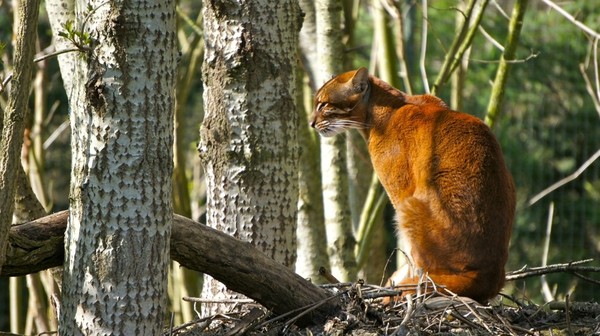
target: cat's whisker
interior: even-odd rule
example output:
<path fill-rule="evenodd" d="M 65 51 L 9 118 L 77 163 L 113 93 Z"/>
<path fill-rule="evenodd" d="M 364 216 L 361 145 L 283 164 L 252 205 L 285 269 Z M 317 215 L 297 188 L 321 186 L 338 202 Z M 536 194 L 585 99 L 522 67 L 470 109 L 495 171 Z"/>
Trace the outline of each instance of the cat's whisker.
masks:
<path fill-rule="evenodd" d="M 363 129 L 368 128 L 371 126 L 367 123 L 351 120 L 336 120 L 332 122 L 333 125 L 348 128 Z"/>
<path fill-rule="evenodd" d="M 371 127 L 368 123 L 360 122 L 352 120 L 347 120 L 339 119 L 337 120 L 324 120 L 318 123 L 316 128 L 322 136 L 329 137 L 342 133 L 348 129 L 363 129 Z"/>

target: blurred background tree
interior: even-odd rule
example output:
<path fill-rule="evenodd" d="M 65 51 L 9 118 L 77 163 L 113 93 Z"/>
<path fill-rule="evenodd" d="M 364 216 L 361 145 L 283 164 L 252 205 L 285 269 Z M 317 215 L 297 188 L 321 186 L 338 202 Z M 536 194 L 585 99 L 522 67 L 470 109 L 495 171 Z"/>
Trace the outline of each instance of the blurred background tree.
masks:
<path fill-rule="evenodd" d="M 598 86 L 598 32 L 600 28 L 600 12 L 595 1 L 571 0 L 558 3 L 572 18 L 567 18 L 551 7 L 549 0 L 529 1 L 516 54 L 505 89 L 504 102 L 494 127 L 518 187 L 518 207 L 507 270 L 515 270 L 525 265 L 536 266 L 542 263 L 545 242 L 550 240 L 546 261 L 550 264 L 600 256 L 600 162 L 593 162 L 579 177 L 530 206 L 531 198 L 550 185 L 574 172 L 600 148 L 600 90 Z M 345 0 L 340 14 L 343 48 L 343 71 L 362 66 L 405 91 L 415 94 L 426 92 L 435 82 L 471 2 L 466 0 Z M 202 7 L 198 2 L 181 0 L 178 5 L 178 35 L 181 53 L 180 73 L 177 91 L 175 181 L 174 203 L 177 212 L 205 223 L 206 187 L 197 151 L 198 133 L 203 116 L 201 69 L 198 65 L 203 56 Z M 56 59 L 51 58 L 37 65 L 33 92 L 26 144 L 27 164 L 36 166 L 27 171 L 39 197 L 50 211 L 67 209 L 70 167 L 69 122 L 66 98 Z M 468 113 L 484 118 L 498 64 L 506 38 L 514 0 L 478 1 L 473 2 L 473 12 L 482 11 L 481 21 L 459 67 L 460 78 L 453 79 L 436 92 L 442 99 Z M 53 289 L 50 277 L 14 279 L 0 279 L 0 330 L 24 333 L 41 331 L 33 322 L 45 308 L 47 320 L 52 320 L 48 297 Z M 177 321 L 188 320 L 193 312 L 191 305 L 178 299 L 183 295 L 197 295 L 201 287 L 201 277 L 196 274 L 177 275 L 178 267 L 174 265 L 170 291 L 172 310 Z M 384 266 L 395 245 L 393 212 L 388 205 L 379 215 L 382 224 L 371 242 L 369 252 L 385 249 L 377 257 L 371 256 L 367 265 L 377 264 L 380 272 L 391 273 L 393 265 Z M 589 285 L 573 275 L 557 274 L 546 277 L 551 296 L 559 299 L 570 293 L 575 300 L 599 300 L 600 285 Z M 4 47 L 1 54 L 0 77 L 2 81 L 12 72 L 11 66 L 14 2 L 0 1 L 0 41 Z M 367 175 L 359 182 L 349 181 L 349 192 L 370 183 L 371 173 L 358 165 L 370 166 L 358 145 L 347 145 L 350 176 Z M 534 279 L 508 284 L 504 292 L 518 294 L 540 302 L 549 298 L 541 295 L 541 279 Z M 303 85 L 306 99 L 310 100 L 316 87 L 314 56 L 309 56 L 306 48 L 300 48 L 301 72 L 306 75 Z M 51 53 L 52 42 L 46 9 L 42 4 L 39 24 L 38 53 Z M 363 210 L 364 199 L 349 196 L 355 233 Z M 551 235 L 546 236 L 550 204 L 554 204 Z M 6 108 L 6 91 L 0 94 L 0 108 Z M 572 21 L 586 25 L 591 31 L 585 32 Z M 300 118 L 299 127 L 308 127 L 305 116 Z M 370 282 L 379 282 L 382 276 L 368 277 Z M 346 134 L 347 144 L 359 143 Z M 324 79 L 335 74 L 324 73 L 317 75 Z M 358 189 L 358 195 L 366 196 L 366 189 Z M 316 206 L 308 209 L 321 212 L 323 207 Z M 311 270 L 301 276 L 316 277 Z M 312 153 L 319 148 L 302 148 Z M 310 161 L 300 160 L 302 168 Z M 9 309 L 9 296 L 15 305 Z M 362 276 L 373 274 L 363 269 Z M 319 155 L 311 155 L 310 160 L 318 159 Z M 184 287 L 188 292 L 176 293 Z"/>

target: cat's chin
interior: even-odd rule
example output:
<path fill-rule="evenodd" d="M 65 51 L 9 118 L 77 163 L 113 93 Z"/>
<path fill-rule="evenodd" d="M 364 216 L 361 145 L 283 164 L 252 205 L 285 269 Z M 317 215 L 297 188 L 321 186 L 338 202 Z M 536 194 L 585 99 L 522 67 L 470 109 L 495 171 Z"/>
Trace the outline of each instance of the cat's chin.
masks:
<path fill-rule="evenodd" d="M 318 131 L 319 135 L 323 137 L 329 138 L 339 134 L 343 132 L 343 130 L 321 130 L 323 131 Z"/>

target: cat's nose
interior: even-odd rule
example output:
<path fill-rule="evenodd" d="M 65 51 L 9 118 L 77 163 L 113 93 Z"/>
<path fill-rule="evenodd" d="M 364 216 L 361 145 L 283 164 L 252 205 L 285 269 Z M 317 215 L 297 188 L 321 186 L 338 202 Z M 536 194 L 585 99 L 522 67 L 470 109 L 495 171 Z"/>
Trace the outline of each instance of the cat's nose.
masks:
<path fill-rule="evenodd" d="M 310 122 L 310 126 L 313 128 L 315 128 L 316 123 L 316 119 L 314 119 Z"/>

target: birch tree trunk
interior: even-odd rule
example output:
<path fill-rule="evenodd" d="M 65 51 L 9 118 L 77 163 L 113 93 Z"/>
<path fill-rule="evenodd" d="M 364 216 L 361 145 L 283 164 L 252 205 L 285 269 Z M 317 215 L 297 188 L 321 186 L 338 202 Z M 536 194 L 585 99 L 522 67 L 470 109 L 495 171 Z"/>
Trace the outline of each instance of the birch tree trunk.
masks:
<path fill-rule="evenodd" d="M 353 281 L 356 277 L 356 261 L 354 255 L 355 240 L 353 232 L 349 201 L 349 192 L 347 166 L 346 145 L 344 136 L 338 136 L 327 138 L 321 138 L 321 158 L 322 182 L 325 224 L 327 235 L 331 268 L 331 273 L 342 281 Z M 315 4 L 317 28 L 317 34 L 318 65 L 315 77 L 318 88 L 332 77 L 342 72 L 344 48 L 342 42 L 341 18 L 342 12 L 342 2 L 331 0 L 317 0 Z"/>
<path fill-rule="evenodd" d="M 299 4 L 304 15 L 304 19 L 300 35 L 300 46 L 304 72 L 310 85 L 300 82 L 299 89 L 304 88 L 304 92 L 298 92 L 298 107 L 301 117 L 299 125 L 299 142 L 301 146 L 299 173 L 299 193 L 297 231 L 298 248 L 297 249 L 298 257 L 296 265 L 296 272 L 306 278 L 310 278 L 312 282 L 317 283 L 325 282 L 319 274 L 319 268 L 324 267 L 329 268 L 329 259 L 327 253 L 327 241 L 324 223 L 323 204 L 323 197 L 321 187 L 321 177 L 319 139 L 317 134 L 309 125 L 309 121 L 312 117 L 314 80 L 315 67 L 317 66 L 316 27 L 314 1 L 310 0 L 301 0 Z"/>
<path fill-rule="evenodd" d="M 298 119 L 295 101 L 295 82 L 297 37 L 301 19 L 297 1 L 247 1 L 233 2 L 214 0 L 204 2 L 205 33 L 204 86 L 205 116 L 201 129 L 200 155 L 204 164 L 207 183 L 207 225 L 255 245 L 267 255 L 293 269 L 296 257 L 295 233 L 298 192 L 298 158 L 297 127 Z M 237 297 L 221 284 L 208 276 L 203 291 L 203 297 L 219 299 Z M 209 315 L 230 308 L 226 305 L 206 305 L 202 312 Z"/>
<path fill-rule="evenodd" d="M 60 58 L 62 76 L 65 80 L 71 112 L 72 138 L 72 163 L 69 222 L 65 239 L 65 260 L 59 328 L 60 335 L 160 335 L 166 317 L 167 301 L 167 277 L 172 214 L 173 85 L 176 73 L 175 4 L 170 1 L 79 1 L 75 2 L 52 0 L 48 4 L 55 39 L 69 20 L 73 20 L 73 29 L 80 33 L 88 33 L 92 40 L 89 50 Z"/>

